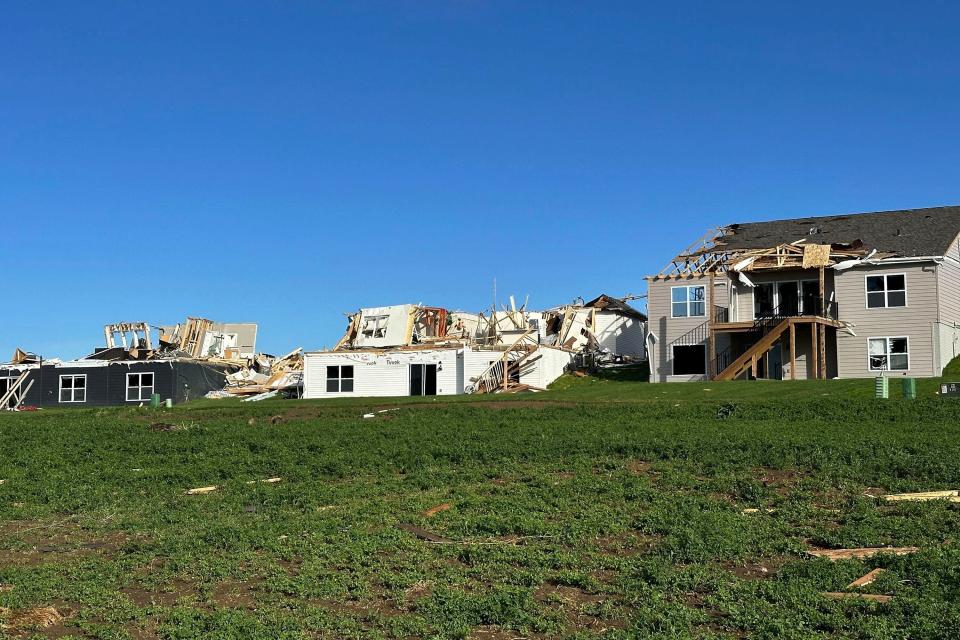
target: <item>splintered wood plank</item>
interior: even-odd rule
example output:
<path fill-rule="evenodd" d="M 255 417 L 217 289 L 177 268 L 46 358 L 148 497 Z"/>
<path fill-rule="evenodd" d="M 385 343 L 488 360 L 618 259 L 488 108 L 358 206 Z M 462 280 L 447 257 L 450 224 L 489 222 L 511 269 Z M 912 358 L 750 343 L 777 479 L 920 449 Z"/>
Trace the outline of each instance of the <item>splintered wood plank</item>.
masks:
<path fill-rule="evenodd" d="M 414 535 L 419 538 L 432 543 L 452 543 L 453 541 L 449 539 L 433 533 L 411 524 L 405 523 L 398 523 L 397 527 Z"/>
<path fill-rule="evenodd" d="M 197 495 L 209 493 L 216 491 L 219 488 L 216 486 L 207 486 L 203 487 L 200 487 L 187 490 L 186 493 L 188 495 Z"/>
<path fill-rule="evenodd" d="M 918 492 L 912 493 L 890 494 L 881 496 L 884 501 L 917 501 L 946 500 L 952 502 L 960 502 L 960 490 L 947 490 L 943 491 Z"/>
<path fill-rule="evenodd" d="M 885 571 L 883 568 L 876 568 L 849 584 L 846 588 L 851 589 L 861 588 L 871 584 Z"/>
<path fill-rule="evenodd" d="M 441 512 L 449 510 L 453 507 L 453 503 L 443 503 L 427 509 L 422 514 L 427 517 L 432 517 L 437 514 Z"/>
<path fill-rule="evenodd" d="M 916 547 L 873 547 L 871 548 L 839 549 L 816 549 L 808 550 L 807 553 L 815 557 L 826 558 L 833 561 L 849 559 L 860 559 L 869 558 L 880 554 L 897 555 L 897 556 L 915 553 L 920 549 Z"/>
<path fill-rule="evenodd" d="M 883 603 L 887 603 L 893 600 L 893 596 L 885 595 L 857 593 L 835 592 L 825 592 L 823 595 L 829 598 L 839 600 L 859 600 Z"/>

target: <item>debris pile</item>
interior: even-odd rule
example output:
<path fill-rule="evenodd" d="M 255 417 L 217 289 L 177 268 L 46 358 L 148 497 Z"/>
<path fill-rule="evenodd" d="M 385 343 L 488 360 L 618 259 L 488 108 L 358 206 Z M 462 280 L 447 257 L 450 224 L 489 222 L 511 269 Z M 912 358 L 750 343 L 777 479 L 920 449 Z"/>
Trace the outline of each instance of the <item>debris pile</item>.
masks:
<path fill-rule="evenodd" d="M 299 397 L 302 391 L 303 377 L 303 350 L 299 348 L 279 358 L 263 354 L 256 355 L 251 365 L 226 376 L 227 385 L 223 390 L 208 393 L 206 397 L 215 398 L 241 396 L 248 400 L 257 400 L 282 394 Z"/>

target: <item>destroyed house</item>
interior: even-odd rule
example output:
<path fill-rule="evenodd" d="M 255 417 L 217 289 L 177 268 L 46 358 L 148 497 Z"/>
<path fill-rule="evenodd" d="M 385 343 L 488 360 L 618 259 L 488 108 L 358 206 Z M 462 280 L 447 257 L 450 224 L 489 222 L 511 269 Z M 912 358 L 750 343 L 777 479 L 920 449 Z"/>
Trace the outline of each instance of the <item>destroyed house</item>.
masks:
<path fill-rule="evenodd" d="M 171 399 L 175 404 L 202 397 L 209 391 L 223 388 L 229 368 L 223 365 L 177 359 L 159 359 L 138 361 L 98 359 L 95 354 L 87 358 L 69 361 L 40 361 L 25 363 L 0 365 L 0 408 L 5 409 L 27 406 L 51 408 L 114 406 L 148 404 L 153 394 L 158 394 L 162 400 Z"/>
<path fill-rule="evenodd" d="M 960 352 L 960 206 L 791 219 L 730 225 L 712 232 L 676 256 L 661 273 L 647 278 L 649 325 L 647 342 L 652 382 L 692 380 L 858 378 L 883 375 L 939 376 L 947 363 Z"/>
<path fill-rule="evenodd" d="M 542 312 L 526 311 L 526 304 L 518 308 L 511 297 L 510 306 L 484 313 L 471 313 L 413 304 L 365 308 L 351 315 L 344 335 L 332 351 L 317 351 L 304 353 L 303 388 L 305 398 L 380 396 L 422 396 L 543 390 L 570 367 L 578 353 L 601 353 L 610 358 L 639 360 L 645 356 L 646 317 L 622 300 L 603 295 L 591 301 Z"/>
<path fill-rule="evenodd" d="M 145 322 L 125 322 L 105 325 L 104 329 L 105 347 L 95 349 L 91 355 L 75 360 L 44 359 L 17 349 L 10 363 L 0 365 L 0 409 L 17 409 L 30 406 L 45 407 L 72 407 L 147 404 L 156 396 L 162 401 L 181 403 L 224 388 L 228 376 L 246 368 L 254 354 L 257 325 L 250 323 L 223 324 L 200 318 L 188 318 L 184 324 L 160 328 L 157 341 L 152 334 L 155 328 Z"/>

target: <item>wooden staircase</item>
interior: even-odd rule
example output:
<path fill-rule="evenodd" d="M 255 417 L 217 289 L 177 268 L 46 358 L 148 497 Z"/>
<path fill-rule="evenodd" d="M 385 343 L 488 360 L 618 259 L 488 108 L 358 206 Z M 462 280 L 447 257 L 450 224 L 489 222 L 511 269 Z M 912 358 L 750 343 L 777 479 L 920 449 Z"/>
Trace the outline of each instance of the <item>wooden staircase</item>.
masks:
<path fill-rule="evenodd" d="M 748 368 L 755 367 L 755 362 L 770 350 L 777 341 L 790 326 L 792 322 L 791 318 L 782 318 L 761 335 L 759 340 L 752 345 L 742 354 L 715 376 L 714 380 L 734 380 L 744 373 Z"/>
<path fill-rule="evenodd" d="M 30 380 L 29 384 L 23 387 L 24 382 L 28 379 L 30 370 L 26 370 L 9 386 L 6 392 L 0 398 L 0 410 L 5 409 L 17 410 L 26 398 L 27 394 L 33 386 L 34 381 Z"/>
<path fill-rule="evenodd" d="M 492 363 L 478 376 L 470 380 L 471 384 L 467 386 L 466 393 L 484 393 L 503 392 L 511 390 L 511 386 L 518 386 L 511 382 L 512 373 L 516 373 L 517 377 L 541 357 L 537 350 L 538 345 L 533 341 L 534 329 L 528 329 L 524 334 L 503 352 L 499 352 L 501 357 Z"/>

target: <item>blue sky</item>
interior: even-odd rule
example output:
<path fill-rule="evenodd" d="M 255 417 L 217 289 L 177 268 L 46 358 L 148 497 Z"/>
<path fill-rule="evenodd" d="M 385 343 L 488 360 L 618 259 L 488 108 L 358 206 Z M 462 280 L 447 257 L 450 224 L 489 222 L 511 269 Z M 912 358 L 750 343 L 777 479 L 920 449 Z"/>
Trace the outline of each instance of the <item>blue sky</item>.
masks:
<path fill-rule="evenodd" d="M 332 345 L 343 331 L 344 313 L 362 306 L 415 302 L 477 310 L 491 305 L 494 277 L 502 302 L 511 293 L 541 308 L 604 292 L 616 295 L 644 291 L 643 279 L 712 225 L 762 219 L 960 203 L 960 41 L 954 32 L 960 13 L 955 3 L 523 2 L 413 0 L 408 2 L 121 2 L 5 3 L 0 26 L 0 249 L 5 269 L 0 281 L 0 360 L 18 345 L 48 357 L 81 356 L 102 341 L 102 324 L 119 321 L 175 322 L 189 315 L 260 323 L 260 350 L 274 352 Z"/>

